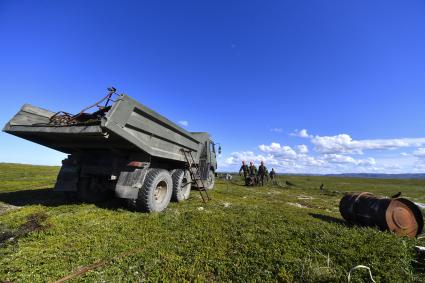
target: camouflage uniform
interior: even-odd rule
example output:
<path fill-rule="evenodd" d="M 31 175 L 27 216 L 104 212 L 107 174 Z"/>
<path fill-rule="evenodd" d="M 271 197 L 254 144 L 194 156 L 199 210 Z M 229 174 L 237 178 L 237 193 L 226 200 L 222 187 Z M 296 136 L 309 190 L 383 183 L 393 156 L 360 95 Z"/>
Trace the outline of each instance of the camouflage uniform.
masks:
<path fill-rule="evenodd" d="M 255 165 L 251 165 L 250 164 L 248 173 L 249 175 L 246 179 L 245 185 L 250 186 L 255 186 L 257 183 L 257 169 Z"/>
<path fill-rule="evenodd" d="M 266 166 L 262 165 L 260 165 L 258 170 L 259 182 L 259 184 L 260 182 L 262 187 L 264 184 L 264 177 L 266 177 L 267 179 L 268 173 Z"/>
<path fill-rule="evenodd" d="M 249 174 L 249 169 L 248 165 L 244 164 L 243 164 L 240 169 L 239 172 L 240 176 L 243 171 L 244 178 L 246 179 Z"/>
<path fill-rule="evenodd" d="M 273 180 L 276 174 L 273 168 L 272 171 L 270 173 L 270 179 Z"/>
<path fill-rule="evenodd" d="M 257 175 L 257 169 L 255 165 L 250 165 L 249 168 L 249 176 L 256 177 Z"/>

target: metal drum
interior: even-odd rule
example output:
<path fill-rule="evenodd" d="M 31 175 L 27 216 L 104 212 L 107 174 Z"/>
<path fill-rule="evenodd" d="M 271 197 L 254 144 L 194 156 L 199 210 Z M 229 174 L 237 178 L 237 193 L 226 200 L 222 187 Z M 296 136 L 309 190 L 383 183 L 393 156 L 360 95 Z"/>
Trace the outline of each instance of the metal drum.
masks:
<path fill-rule="evenodd" d="M 366 191 L 361 193 L 351 193 L 347 194 L 341 199 L 339 207 L 341 215 L 348 223 L 361 226 L 376 227 L 383 231 L 388 230 L 393 232 L 399 236 L 415 237 L 422 232 L 424 223 L 421 210 L 412 202 L 404 198 L 388 198 L 378 197 Z"/>

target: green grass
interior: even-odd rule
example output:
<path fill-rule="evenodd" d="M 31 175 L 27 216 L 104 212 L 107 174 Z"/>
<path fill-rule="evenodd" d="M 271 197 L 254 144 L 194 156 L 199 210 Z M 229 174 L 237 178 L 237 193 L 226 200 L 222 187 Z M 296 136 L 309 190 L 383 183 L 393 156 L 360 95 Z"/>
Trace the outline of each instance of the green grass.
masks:
<path fill-rule="evenodd" d="M 424 268 L 425 259 L 414 251 L 414 245 L 425 245 L 424 240 L 401 238 L 369 228 L 347 227 L 338 212 L 338 204 L 342 195 L 338 193 L 321 193 L 319 187 L 322 182 L 328 191 L 368 191 L 383 195 L 391 195 L 401 190 L 404 196 L 425 204 L 425 180 L 386 180 L 291 176 L 279 177 L 282 184 L 285 179 L 295 184 L 294 188 L 270 187 L 245 188 L 239 180 L 229 183 L 220 180 L 210 194 L 213 200 L 206 204 L 201 203 L 198 191 L 192 191 L 190 200 L 179 204 L 172 203 L 164 213 L 145 214 L 127 211 L 117 200 L 97 205 L 69 203 L 50 189 L 54 183 L 58 168 L 0 164 L 0 230 L 15 231 L 25 223 L 30 215 L 46 215 L 43 228 L 26 234 L 0 247 L 0 280 L 23 282 L 38 282 L 53 281 L 100 260 L 106 260 L 105 264 L 72 281 L 136 282 L 141 281 L 269 281 L 292 282 L 346 282 L 349 269 L 360 264 L 369 266 L 376 282 L 425 282 Z M 352 275 L 352 282 L 371 282 L 366 271 L 357 269 Z"/>
<path fill-rule="evenodd" d="M 57 175 L 59 171 L 59 167 L 55 166 L 28 166 L 17 164 L 0 163 L 0 192 L 14 191 L 19 190 L 31 190 L 43 188 L 47 186 L 51 187 L 54 183 L 56 179 Z"/>

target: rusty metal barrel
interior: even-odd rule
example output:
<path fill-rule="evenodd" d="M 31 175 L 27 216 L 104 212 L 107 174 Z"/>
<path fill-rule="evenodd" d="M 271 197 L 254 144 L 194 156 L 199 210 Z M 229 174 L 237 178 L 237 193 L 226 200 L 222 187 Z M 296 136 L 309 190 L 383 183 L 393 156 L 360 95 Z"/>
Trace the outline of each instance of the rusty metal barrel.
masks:
<path fill-rule="evenodd" d="M 422 232 L 424 223 L 422 212 L 414 203 L 404 198 L 390 198 L 378 197 L 366 191 L 361 193 L 349 193 L 344 195 L 340 202 L 339 209 L 342 216 L 348 223 L 361 226 L 377 227 L 383 231 L 387 230 L 393 232 L 399 236 L 415 237 Z"/>

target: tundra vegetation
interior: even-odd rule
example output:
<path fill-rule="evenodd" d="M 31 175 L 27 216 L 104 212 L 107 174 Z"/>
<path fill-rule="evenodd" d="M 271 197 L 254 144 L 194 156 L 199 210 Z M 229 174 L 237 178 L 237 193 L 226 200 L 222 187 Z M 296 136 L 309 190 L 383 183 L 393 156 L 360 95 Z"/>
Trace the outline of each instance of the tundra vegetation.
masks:
<path fill-rule="evenodd" d="M 389 196 L 401 191 L 404 196 L 416 202 L 425 203 L 425 180 L 395 180 L 346 178 L 315 176 L 278 176 L 278 185 L 269 184 L 264 187 L 244 187 L 242 181 L 237 176 L 231 181 L 217 180 L 215 189 L 209 193 L 213 200 L 206 204 L 201 202 L 198 191 L 192 191 L 189 199 L 179 204 L 172 203 L 165 212 L 148 214 L 129 211 L 116 199 L 96 204 L 87 204 L 68 201 L 61 194 L 51 191 L 60 167 L 0 164 L 0 281 L 33 282 L 55 281 L 94 263 L 101 264 L 71 281 L 99 281 L 114 282 L 187 280 L 192 281 L 269 281 L 292 282 L 347 282 L 348 272 L 357 265 L 369 266 L 376 282 L 425 282 L 425 258 L 414 250 L 414 246 L 425 246 L 425 239 L 399 238 L 388 232 L 380 232 L 374 228 L 348 227 L 339 214 L 338 205 L 343 192 L 368 191 L 376 194 Z M 367 270 L 357 269 L 351 275 L 352 282 L 371 282 Z M 323 182 L 324 190 L 319 189 Z"/>

